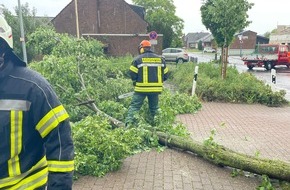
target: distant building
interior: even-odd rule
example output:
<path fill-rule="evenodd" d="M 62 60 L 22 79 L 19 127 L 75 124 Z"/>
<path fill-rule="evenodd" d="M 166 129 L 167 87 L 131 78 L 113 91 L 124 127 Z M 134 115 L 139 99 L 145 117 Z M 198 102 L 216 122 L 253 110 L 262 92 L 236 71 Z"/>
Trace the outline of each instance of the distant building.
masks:
<path fill-rule="evenodd" d="M 191 49 L 197 49 L 198 47 L 198 43 L 201 41 L 203 44 L 203 46 L 211 46 L 211 41 L 209 41 L 211 34 L 207 32 L 197 32 L 195 33 L 188 33 L 184 38 L 184 43 L 186 48 Z"/>
<path fill-rule="evenodd" d="M 268 44 L 270 39 L 259 35 L 258 36 L 256 32 L 249 30 L 245 31 L 244 31 L 235 35 L 235 38 L 231 44 L 229 48 L 229 55 L 238 55 L 249 54 L 253 53 L 257 44 Z"/>
<path fill-rule="evenodd" d="M 202 46 L 205 47 L 213 47 L 214 45 L 213 41 L 214 43 L 214 38 L 212 34 L 209 34 L 203 37 L 198 41 L 201 41 L 202 42 Z"/>
<path fill-rule="evenodd" d="M 104 44 L 105 52 L 109 55 L 116 56 L 120 56 L 128 54 L 137 55 L 138 53 L 136 48 L 141 41 L 145 39 L 149 40 L 147 28 L 148 24 L 145 20 L 145 11 L 144 7 L 127 4 L 124 0 L 79 0 L 77 6 L 79 29 L 79 36 L 96 38 Z M 55 27 L 57 32 L 62 33 L 66 33 L 77 36 L 76 12 L 75 5 L 75 0 L 73 0 L 51 21 Z M 154 47 L 155 52 L 161 53 L 162 49 L 163 34 L 159 34 L 157 39 L 153 42 L 157 43 Z"/>
<path fill-rule="evenodd" d="M 290 25 L 278 25 L 277 28 L 277 30 L 273 33 L 270 34 L 270 42 L 268 43 L 273 44 L 280 44 L 289 45 L 290 47 Z"/>

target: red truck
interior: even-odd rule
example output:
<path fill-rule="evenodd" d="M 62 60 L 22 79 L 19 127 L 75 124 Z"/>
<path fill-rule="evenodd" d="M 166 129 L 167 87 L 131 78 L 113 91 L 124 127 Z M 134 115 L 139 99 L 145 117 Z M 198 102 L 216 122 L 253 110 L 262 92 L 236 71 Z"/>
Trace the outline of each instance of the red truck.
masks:
<path fill-rule="evenodd" d="M 242 57 L 242 59 L 247 66 L 250 70 L 254 67 L 263 67 L 267 70 L 271 70 L 273 68 L 278 65 L 284 65 L 288 67 L 289 69 L 290 65 L 290 55 L 289 46 L 285 45 L 275 44 L 261 44 L 256 46 L 255 52 L 250 55 Z"/>

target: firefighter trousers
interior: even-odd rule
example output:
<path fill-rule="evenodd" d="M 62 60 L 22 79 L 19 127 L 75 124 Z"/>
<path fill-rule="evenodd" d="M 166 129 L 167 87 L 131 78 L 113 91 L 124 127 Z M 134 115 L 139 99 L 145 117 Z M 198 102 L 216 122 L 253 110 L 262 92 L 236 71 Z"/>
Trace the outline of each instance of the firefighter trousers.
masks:
<path fill-rule="evenodd" d="M 126 125 L 135 123 L 136 122 L 136 118 L 134 116 L 138 113 L 142 106 L 146 97 L 147 97 L 148 101 L 148 105 L 150 114 L 150 116 L 153 120 L 159 108 L 158 102 L 159 100 L 159 94 L 157 93 L 149 93 L 151 94 L 141 93 L 135 92 L 132 98 L 132 99 L 125 122 L 126 122 Z"/>

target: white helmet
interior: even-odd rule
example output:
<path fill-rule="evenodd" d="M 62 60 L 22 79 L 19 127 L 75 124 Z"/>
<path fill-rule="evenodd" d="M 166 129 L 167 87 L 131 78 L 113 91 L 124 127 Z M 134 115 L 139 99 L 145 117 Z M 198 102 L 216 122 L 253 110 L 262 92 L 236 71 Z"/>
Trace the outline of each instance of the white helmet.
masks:
<path fill-rule="evenodd" d="M 0 15 L 0 38 L 1 38 L 6 41 L 9 46 L 13 49 L 13 45 L 12 30 L 10 26 L 8 24 L 3 16 L 4 15 Z"/>

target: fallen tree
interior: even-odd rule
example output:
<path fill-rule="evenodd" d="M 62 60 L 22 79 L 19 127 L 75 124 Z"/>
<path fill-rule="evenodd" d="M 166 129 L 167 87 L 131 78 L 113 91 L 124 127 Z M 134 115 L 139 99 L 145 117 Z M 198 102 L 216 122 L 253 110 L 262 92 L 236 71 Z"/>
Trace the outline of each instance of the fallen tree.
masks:
<path fill-rule="evenodd" d="M 220 166 L 226 166 L 234 168 L 239 169 L 261 175 L 266 175 L 273 178 L 290 182 L 290 165 L 282 161 L 259 158 L 240 153 L 235 152 L 227 148 L 217 144 L 207 145 L 201 143 L 194 140 L 190 138 L 186 139 L 183 137 L 174 136 L 166 134 L 162 132 L 156 132 L 159 139 L 159 143 L 169 147 L 177 148 L 181 149 L 185 151 L 191 152 L 196 154 L 211 162 Z M 98 114 L 100 114 L 107 117 L 111 124 L 117 127 L 125 127 L 124 123 L 113 118 L 102 112 L 101 110 L 97 109 L 94 103 L 90 102 L 90 106 L 86 105 Z M 79 98 L 78 101 L 83 102 Z"/>
<path fill-rule="evenodd" d="M 195 153 L 201 156 L 207 160 L 215 164 L 222 166 L 228 166 L 234 168 L 239 169 L 257 174 L 270 176 L 268 177 L 290 182 L 290 164 L 277 160 L 264 159 L 251 156 L 240 153 L 235 152 L 231 150 L 220 145 L 214 144 L 213 146 L 209 145 L 205 145 L 191 139 L 190 138 L 186 139 L 176 136 L 169 136 L 166 134 L 160 132 L 156 132 L 159 138 L 159 142 L 164 145 L 171 147 L 179 148 L 190 152 Z"/>
<path fill-rule="evenodd" d="M 234 168 L 239 169 L 261 175 L 267 175 L 268 177 L 290 182 L 290 164 L 278 160 L 274 160 L 259 158 L 240 153 L 235 152 L 227 148 L 217 144 L 213 142 L 209 142 L 208 144 L 203 144 L 194 140 L 190 138 L 186 138 L 177 136 L 169 135 L 162 132 L 156 132 L 159 139 L 159 143 L 167 146 L 182 149 L 185 151 L 191 152 L 196 154 L 211 162 L 220 166 L 226 166 Z M 112 117 L 98 109 L 94 102 L 88 94 L 86 94 L 88 100 L 83 100 L 79 98 L 74 97 L 80 104 L 78 105 L 83 105 L 94 111 L 96 114 L 101 115 L 107 118 L 114 127 L 125 127 L 124 123 Z M 78 72 L 82 86 L 82 90 L 86 90 L 85 83 L 80 72 Z M 67 91 L 59 85 L 58 85 L 63 91 Z"/>

